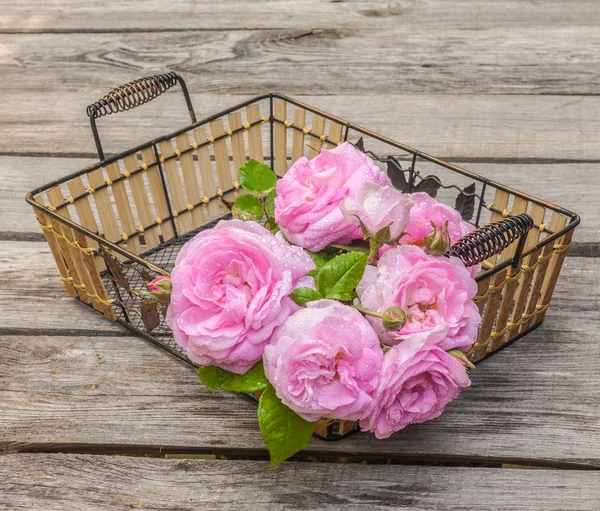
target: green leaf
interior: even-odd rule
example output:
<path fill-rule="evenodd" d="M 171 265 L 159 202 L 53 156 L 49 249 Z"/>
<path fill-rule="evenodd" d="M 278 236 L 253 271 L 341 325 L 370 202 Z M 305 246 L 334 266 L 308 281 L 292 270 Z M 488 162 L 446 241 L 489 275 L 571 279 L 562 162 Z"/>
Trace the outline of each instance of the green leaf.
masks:
<path fill-rule="evenodd" d="M 350 252 L 336 257 L 325 264 L 320 270 L 316 280 L 316 287 L 322 297 L 346 301 L 352 299 L 353 291 L 361 279 L 365 270 L 367 262 L 367 255 L 361 252 Z"/>
<path fill-rule="evenodd" d="M 269 384 L 259 400 L 258 414 L 259 426 L 266 446 L 270 453 L 271 459 L 270 466 L 279 464 L 307 446 L 313 433 L 314 427 L 313 423 L 306 421 L 282 403 L 277 396 L 273 387 Z"/>
<path fill-rule="evenodd" d="M 197 372 L 198 375 L 203 384 L 213 392 L 216 392 L 219 388 L 222 382 L 230 373 L 226 371 L 215 366 L 205 366 L 198 369 Z"/>
<path fill-rule="evenodd" d="M 347 245 L 343 245 L 335 244 L 330 245 L 327 247 L 332 247 L 347 252 L 364 252 L 366 255 L 369 251 L 369 243 L 362 240 L 354 240 L 351 244 Z"/>
<path fill-rule="evenodd" d="M 276 196 L 276 190 L 272 190 L 268 195 L 266 198 L 265 206 L 267 215 L 270 217 L 274 217 L 275 213 L 275 207 L 274 203 Z"/>
<path fill-rule="evenodd" d="M 289 296 L 300 306 L 305 306 L 308 302 L 315 301 L 321 299 L 319 292 L 311 288 L 305 287 L 301 287 L 294 290 Z"/>
<path fill-rule="evenodd" d="M 263 208 L 260 199 L 250 194 L 243 194 L 237 198 L 233 205 L 232 212 L 233 217 L 244 220 L 248 219 L 259 220 L 263 217 Z"/>
<path fill-rule="evenodd" d="M 215 392 L 220 388 L 227 391 L 234 392 L 254 392 L 266 388 L 267 382 L 264 372 L 262 361 L 260 361 L 243 375 L 238 375 L 214 366 L 206 366 L 198 369 L 197 373 L 204 385 L 212 391 Z"/>
<path fill-rule="evenodd" d="M 311 257 L 317 268 L 318 269 L 324 266 L 330 260 L 336 256 L 323 251 L 315 253 L 310 251 L 306 251 Z"/>
<path fill-rule="evenodd" d="M 277 177 L 273 171 L 267 166 L 255 160 L 249 160 L 239 170 L 238 178 L 241 186 L 247 190 L 254 193 L 262 194 L 271 192 L 275 187 L 277 181 Z"/>
<path fill-rule="evenodd" d="M 309 271 L 306 275 L 311 277 L 316 278 L 319 272 L 319 269 L 317 268 L 314 269 Z"/>
<path fill-rule="evenodd" d="M 239 375 L 231 373 L 228 377 L 224 379 L 220 386 L 224 390 L 232 392 L 254 392 L 266 388 L 268 384 L 267 380 L 264 374 L 264 370 L 262 361 L 260 361 L 247 372 L 243 375 Z"/>

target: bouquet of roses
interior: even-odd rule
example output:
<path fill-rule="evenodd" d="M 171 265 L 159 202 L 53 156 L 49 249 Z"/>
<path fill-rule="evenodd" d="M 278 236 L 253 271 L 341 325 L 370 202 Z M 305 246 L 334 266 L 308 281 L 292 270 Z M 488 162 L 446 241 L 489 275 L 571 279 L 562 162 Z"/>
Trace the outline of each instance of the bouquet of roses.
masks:
<path fill-rule="evenodd" d="M 185 349 L 190 360 L 202 366 L 197 374 L 209 389 L 261 394 L 258 407 L 259 424 L 273 464 L 278 464 L 306 446 L 312 434 L 314 422 L 321 418 L 360 421 L 361 429 L 383 439 L 408 425 L 435 419 L 470 381 L 467 371 L 470 364 L 464 354 L 475 342 L 481 315 L 472 300 L 478 290 L 472 272 L 459 259 L 443 256 L 450 245 L 475 228 L 456 211 L 424 193 L 404 194 L 392 188 L 389 177 L 367 155 L 348 142 L 334 149 L 324 150 L 311 161 L 302 156 L 279 181 L 268 167 L 250 159 L 239 171 L 239 184 L 250 193 L 239 196 L 232 206 L 232 218 L 196 235 L 180 251 L 170 278 L 160 277 L 148 285 L 148 293 L 168 304 L 167 321 L 177 343 Z"/>

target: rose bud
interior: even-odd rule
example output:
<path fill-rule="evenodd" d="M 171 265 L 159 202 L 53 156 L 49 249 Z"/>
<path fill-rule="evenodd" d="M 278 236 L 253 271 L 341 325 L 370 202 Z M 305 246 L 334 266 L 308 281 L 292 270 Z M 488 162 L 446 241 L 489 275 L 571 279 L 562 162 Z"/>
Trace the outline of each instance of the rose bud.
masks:
<path fill-rule="evenodd" d="M 441 256 L 449 249 L 452 243 L 448 230 L 448 223 L 446 220 L 445 225 L 437 227 L 433 221 L 431 223 L 433 230 L 426 235 L 424 239 L 424 250 L 427 254 L 435 256 Z"/>
<path fill-rule="evenodd" d="M 410 214 L 410 220 L 405 230 L 409 235 L 403 237 L 399 240 L 399 244 L 404 245 L 416 245 L 422 247 L 425 236 L 431 231 L 431 221 L 436 225 L 443 225 L 448 221 L 448 232 L 453 243 L 456 243 L 459 239 L 475 229 L 475 226 L 463 220 L 460 213 L 455 209 L 431 197 L 425 192 L 419 192 L 409 195 L 414 203 L 413 207 Z"/>
<path fill-rule="evenodd" d="M 147 283 L 146 284 L 147 291 L 138 291 L 141 296 L 148 296 L 164 305 L 168 305 L 171 294 L 171 279 L 166 276 L 160 276 Z"/>
<path fill-rule="evenodd" d="M 339 208 L 346 221 L 351 224 L 360 225 L 364 231 L 380 245 L 385 243 L 394 242 L 400 238 L 409 222 L 410 214 L 413 202 L 408 194 L 404 194 L 389 185 L 384 186 L 371 182 L 364 182 L 359 189 L 356 197 L 349 196 L 344 198 Z"/>
<path fill-rule="evenodd" d="M 162 294 L 171 292 L 171 281 L 169 277 L 165 276 L 159 276 L 151 281 L 146 283 L 147 291 L 155 293 Z"/>
<path fill-rule="evenodd" d="M 398 331 L 402 329 L 407 322 L 408 318 L 405 312 L 402 308 L 393 306 L 389 308 L 383 313 L 382 320 L 383 326 L 386 331 L 391 332 Z"/>

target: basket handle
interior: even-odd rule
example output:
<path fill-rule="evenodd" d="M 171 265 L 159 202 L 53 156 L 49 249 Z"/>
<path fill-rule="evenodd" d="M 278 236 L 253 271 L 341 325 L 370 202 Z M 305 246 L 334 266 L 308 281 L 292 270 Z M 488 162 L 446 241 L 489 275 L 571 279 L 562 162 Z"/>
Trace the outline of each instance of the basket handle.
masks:
<path fill-rule="evenodd" d="M 468 267 L 476 265 L 497 254 L 518 239 L 518 244 L 511 263 L 512 267 L 516 267 L 521 257 L 529 230 L 535 225 L 533 219 L 529 214 L 525 213 L 485 225 L 459 239 L 444 255 L 448 257 L 453 256 L 457 257 Z"/>
<path fill-rule="evenodd" d="M 96 119 L 111 114 L 129 110 L 149 102 L 179 83 L 183 92 L 192 123 L 196 122 L 196 117 L 185 81 L 176 72 L 171 72 L 142 78 L 117 87 L 102 98 L 88 106 L 86 110 L 90 121 L 92 131 L 100 160 L 104 160 L 104 155 L 96 124 Z"/>

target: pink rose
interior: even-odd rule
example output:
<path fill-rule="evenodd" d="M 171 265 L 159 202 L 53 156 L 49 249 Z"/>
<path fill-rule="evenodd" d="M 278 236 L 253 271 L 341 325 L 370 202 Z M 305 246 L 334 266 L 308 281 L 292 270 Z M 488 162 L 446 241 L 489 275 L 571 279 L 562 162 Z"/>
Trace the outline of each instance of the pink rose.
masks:
<path fill-rule="evenodd" d="M 354 308 L 332 300 L 319 300 L 308 304 L 306 308 L 298 311 L 276 330 L 269 345 L 265 348 L 264 359 L 265 373 L 282 402 L 306 420 L 313 421 L 323 417 L 337 419 L 358 420 L 370 405 L 376 389 L 383 357 L 383 353 L 377 336 L 363 316 Z"/>
<path fill-rule="evenodd" d="M 367 266 L 363 277 L 357 288 L 357 294 L 363 307 L 381 312 L 393 306 L 402 308 L 410 318 L 400 331 L 386 332 L 379 318 L 368 317 L 382 341 L 391 345 L 405 339 L 414 333 L 427 332 L 439 325 L 448 325 L 449 329 L 446 336 L 440 343 L 440 347 L 445 350 L 456 348 L 469 349 L 477 338 L 478 328 L 481 318 L 477 307 L 472 300 L 477 291 L 477 285 L 464 265 L 458 258 L 436 257 L 425 254 L 422 249 L 414 246 L 399 246 L 387 251 L 380 259 L 377 267 Z"/>
<path fill-rule="evenodd" d="M 463 220 L 459 212 L 455 209 L 434 199 L 424 192 L 412 193 L 411 197 L 414 202 L 414 206 L 411 211 L 409 222 L 405 230 L 409 233 L 400 240 L 400 244 L 408 244 L 423 247 L 424 240 L 425 236 L 433 230 L 431 224 L 432 221 L 438 227 L 445 225 L 448 221 L 448 232 L 450 236 L 451 243 L 454 244 L 462 237 L 475 229 L 475 226 Z"/>
<path fill-rule="evenodd" d="M 409 221 L 410 212 L 413 202 L 409 196 L 395 189 L 391 185 L 383 186 L 370 182 L 365 182 L 360 187 L 356 197 L 350 196 L 345 197 L 340 205 L 341 213 L 349 224 L 360 225 L 359 218 L 365 226 L 370 234 L 374 235 L 380 230 L 390 225 L 390 235 L 389 240 L 397 240 L 405 229 Z"/>
<path fill-rule="evenodd" d="M 447 404 L 458 396 L 462 387 L 467 387 L 471 384 L 464 365 L 428 339 L 436 333 L 426 332 L 413 335 L 390 350 L 385 355 L 376 397 L 366 415 L 361 421 L 361 430 L 373 432 L 378 439 L 383 439 L 411 424 L 421 423 L 439 417 Z"/>
<path fill-rule="evenodd" d="M 310 161 L 305 157 L 299 158 L 290 168 L 283 178 L 279 180 L 276 187 L 277 195 L 275 202 L 275 219 L 286 238 L 295 244 L 315 252 L 332 243 L 348 243 L 355 239 L 363 238 L 359 227 L 346 221 L 339 208 L 340 202 L 347 196 L 356 197 L 361 183 L 372 182 L 385 186 L 391 182 L 386 174 L 376 166 L 372 160 L 349 143 L 344 143 L 331 150 L 324 150 Z"/>
<path fill-rule="evenodd" d="M 238 374 L 243 374 L 260 359 L 275 327 L 280 325 L 298 308 L 288 295 L 297 287 L 314 285 L 312 279 L 304 275 L 314 267 L 312 260 L 301 248 L 290 245 L 279 235 L 275 236 L 255 222 L 232 220 L 219 222 L 215 228 L 202 231 L 182 247 L 171 275 L 172 285 L 171 301 L 167 314 L 167 321 L 177 343 L 185 349 L 190 360 L 202 365 L 214 365 Z"/>

